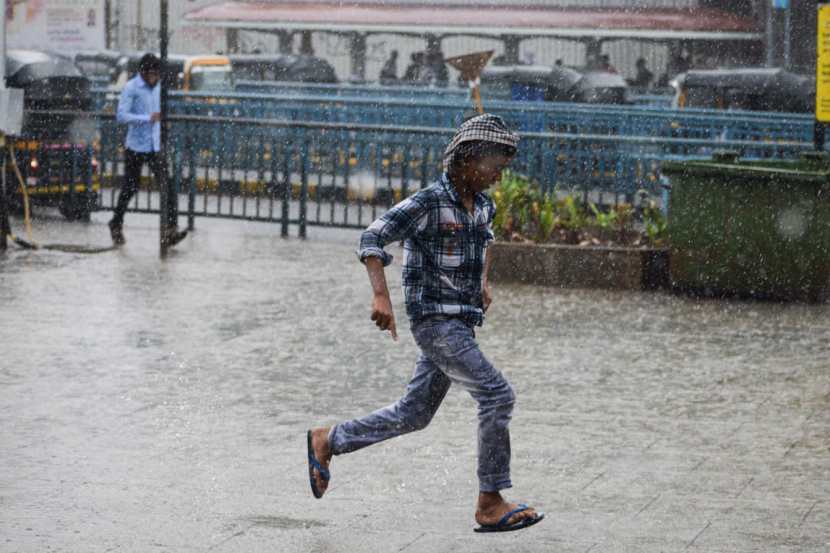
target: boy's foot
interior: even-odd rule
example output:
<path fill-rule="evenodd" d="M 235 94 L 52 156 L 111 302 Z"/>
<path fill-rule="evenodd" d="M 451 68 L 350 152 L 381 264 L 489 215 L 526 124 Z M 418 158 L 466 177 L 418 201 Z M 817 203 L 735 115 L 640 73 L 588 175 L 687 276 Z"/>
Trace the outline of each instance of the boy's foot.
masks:
<path fill-rule="evenodd" d="M 494 531 L 500 531 L 496 528 L 497 524 L 504 530 L 522 528 L 538 522 L 544 515 L 539 513 L 532 507 L 523 508 L 519 505 L 505 501 L 498 492 L 480 492 L 475 517 L 476 522 L 483 528 L 490 528 Z M 504 521 L 501 520 L 512 511 L 516 511 Z"/>
<path fill-rule="evenodd" d="M 110 231 L 111 237 L 114 245 L 119 246 L 124 245 L 126 241 L 123 234 L 122 229 L 122 225 L 111 221 L 108 224 Z"/>
<path fill-rule="evenodd" d="M 329 428 L 317 428 L 310 431 L 311 436 L 310 447 L 312 453 L 317 461 L 323 469 L 328 470 L 332 455 L 328 439 Z M 314 481 L 314 485 L 319 492 L 321 497 L 325 492 L 328 486 L 328 480 L 323 478 L 318 469 L 312 469 L 311 475 Z"/>

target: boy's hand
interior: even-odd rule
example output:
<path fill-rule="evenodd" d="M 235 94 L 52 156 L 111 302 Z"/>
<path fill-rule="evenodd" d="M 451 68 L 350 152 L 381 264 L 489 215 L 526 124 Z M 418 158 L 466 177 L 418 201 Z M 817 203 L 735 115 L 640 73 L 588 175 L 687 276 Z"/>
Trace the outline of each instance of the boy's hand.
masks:
<path fill-rule="evenodd" d="M 483 311 L 487 311 L 489 307 L 492 302 L 492 294 L 489 285 L 489 283 L 485 281 L 482 285 L 482 299 Z"/>
<path fill-rule="evenodd" d="M 151 123 L 155 123 L 161 121 L 161 113 L 159 112 L 152 112 L 150 116 L 150 121 Z"/>
<path fill-rule="evenodd" d="M 376 294 L 373 298 L 371 320 L 375 322 L 379 329 L 384 331 L 389 330 L 393 339 L 397 341 L 397 334 L 394 314 L 390 299 L 388 295 L 380 294 Z"/>

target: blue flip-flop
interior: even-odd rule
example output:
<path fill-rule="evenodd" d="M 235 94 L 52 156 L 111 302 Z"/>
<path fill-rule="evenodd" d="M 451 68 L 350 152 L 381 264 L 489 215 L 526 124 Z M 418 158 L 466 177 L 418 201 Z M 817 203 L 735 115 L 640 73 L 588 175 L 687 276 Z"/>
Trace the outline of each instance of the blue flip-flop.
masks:
<path fill-rule="evenodd" d="M 543 512 L 537 512 L 536 516 L 531 518 L 523 518 L 512 524 L 508 523 L 509 519 L 514 515 L 529 509 L 528 505 L 524 504 L 519 504 L 517 508 L 504 515 L 497 523 L 488 525 L 482 525 L 474 529 L 475 532 L 483 533 L 496 532 L 503 532 L 519 530 L 532 526 L 541 521 L 545 516 Z"/>
<path fill-rule="evenodd" d="M 311 489 L 315 498 L 323 498 L 323 492 L 318 489 L 314 475 L 314 470 L 318 471 L 322 479 L 327 482 L 330 480 L 330 474 L 328 470 L 322 466 L 315 456 L 312 447 L 312 432 L 310 429 L 307 434 L 308 464 L 308 470 Z"/>

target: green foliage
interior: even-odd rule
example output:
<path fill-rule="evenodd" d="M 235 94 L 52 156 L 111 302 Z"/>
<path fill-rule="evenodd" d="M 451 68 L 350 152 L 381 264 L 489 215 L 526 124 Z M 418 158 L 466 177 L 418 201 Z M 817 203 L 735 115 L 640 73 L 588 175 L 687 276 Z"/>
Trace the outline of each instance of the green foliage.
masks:
<path fill-rule="evenodd" d="M 548 241 L 556 225 L 557 221 L 555 206 L 551 198 L 541 193 L 538 186 L 531 186 L 527 179 L 506 170 L 503 175 L 500 185 L 492 194 L 497 210 L 494 222 L 495 232 L 500 238 L 510 240 L 515 233 L 525 236 L 529 236 L 538 241 Z"/>
<path fill-rule="evenodd" d="M 589 206 L 594 215 L 594 219 L 597 226 L 604 230 L 610 229 L 614 227 L 617 221 L 617 212 L 613 209 L 607 212 L 608 213 L 600 211 L 594 203 L 590 203 Z"/>
<path fill-rule="evenodd" d="M 559 198 L 554 194 L 543 194 L 539 185 L 506 169 L 499 185 L 491 194 L 496 206 L 496 216 L 494 222 L 494 230 L 498 238 L 504 240 L 531 240 L 538 242 L 589 243 L 594 244 L 607 243 L 663 245 L 666 233 L 666 222 L 660 210 L 652 200 L 643 209 L 644 234 L 635 230 L 635 209 L 629 204 L 620 204 L 605 211 L 592 203 L 585 206 L 577 197 L 570 195 Z"/>
<path fill-rule="evenodd" d="M 650 244 L 657 247 L 664 245 L 667 237 L 667 230 L 668 224 L 665 216 L 662 211 L 653 201 L 649 201 L 647 205 L 643 208 L 643 219 L 645 227 L 645 232 Z"/>
<path fill-rule="evenodd" d="M 571 194 L 558 202 L 558 204 L 563 216 L 562 221 L 563 228 L 572 231 L 581 231 L 586 226 L 588 218 L 587 214 L 583 208 Z"/>

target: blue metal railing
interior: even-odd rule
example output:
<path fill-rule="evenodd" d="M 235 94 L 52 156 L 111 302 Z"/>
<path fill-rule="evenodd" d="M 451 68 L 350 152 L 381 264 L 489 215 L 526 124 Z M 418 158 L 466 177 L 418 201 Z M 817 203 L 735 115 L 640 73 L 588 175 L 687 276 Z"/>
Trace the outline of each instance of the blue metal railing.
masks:
<path fill-rule="evenodd" d="M 521 132 L 552 132 L 572 134 L 628 136 L 776 142 L 802 142 L 812 140 L 812 120 L 808 115 L 749 112 L 727 112 L 720 110 L 673 110 L 655 107 L 590 105 L 585 104 L 495 101 L 487 103 L 487 109 L 504 117 Z M 336 98 L 328 96 L 290 95 L 264 95 L 240 93 L 216 95 L 202 93 L 172 94 L 171 107 L 176 114 L 280 119 L 334 123 L 409 125 L 455 128 L 472 110 L 468 101 L 448 98 L 415 101 L 411 99 Z M 97 106 L 104 104 L 99 94 Z M 110 110 L 115 99 L 110 98 Z"/>
<path fill-rule="evenodd" d="M 271 95 L 275 94 L 329 96 L 345 98 L 409 99 L 424 100 L 447 98 L 465 100 L 469 99 L 469 88 L 456 86 L 436 87 L 404 85 L 393 86 L 376 84 L 333 84 L 240 80 L 235 83 L 236 92 Z M 669 107 L 673 97 L 673 89 L 631 89 L 628 96 L 634 105 Z M 483 94 L 485 100 L 501 99 L 490 94 L 485 90 Z"/>
<path fill-rule="evenodd" d="M 361 125 L 350 123 L 324 123 L 260 118 L 176 115 L 171 117 L 171 141 L 169 155 L 171 176 L 180 191 L 180 211 L 192 220 L 197 216 L 238 218 L 282 223 L 285 233 L 289 224 L 363 227 L 370 223 L 384 208 L 435 180 L 440 174 L 444 149 L 454 129 L 424 126 Z M 642 193 L 659 199 L 662 195 L 660 168 L 665 160 L 708 158 L 718 149 L 731 149 L 748 159 L 793 159 L 813 146 L 807 142 L 775 142 L 559 133 L 524 133 L 512 170 L 526 175 L 546 193 L 568 191 L 600 204 L 637 203 Z M 97 203 L 102 208 L 112 207 L 123 174 L 122 149 L 125 127 L 116 123 L 112 114 L 94 114 L 98 135 L 91 141 L 98 162 L 94 188 L 101 188 Z M 150 181 L 131 207 L 141 211 L 157 211 L 158 202 Z"/>
<path fill-rule="evenodd" d="M 385 98 L 389 99 L 400 98 L 427 99 L 453 98 L 465 101 L 469 96 L 468 88 L 453 87 L 397 86 L 389 86 L 377 84 L 335 84 L 240 80 L 235 83 L 236 91 L 243 93 L 252 93 L 260 95 L 272 95 L 277 94 L 323 96 L 347 98 Z"/>
<path fill-rule="evenodd" d="M 279 220 L 273 210 L 275 197 L 285 202 L 276 212 L 286 210 L 298 218 L 307 203 L 314 203 L 314 214 L 301 215 L 306 223 L 358 227 L 368 225 L 367 213 L 374 217 L 378 206 L 386 206 L 435 180 L 440 174 L 443 151 L 453 131 L 445 128 L 320 123 L 256 118 L 225 118 L 184 115 L 172 118 L 172 172 L 183 189 L 199 194 L 195 215 L 238 217 L 261 220 Z M 786 143 L 679 138 L 582 135 L 563 133 L 525 133 L 513 169 L 528 176 L 546 192 L 569 190 L 599 203 L 636 202 L 639 190 L 658 198 L 661 194 L 660 165 L 665 160 L 707 158 L 718 149 L 729 148 L 749 159 L 793 159 L 812 146 L 808 143 Z M 101 144 L 108 145 L 102 153 L 102 176 L 114 166 L 124 129 L 109 117 L 101 123 Z M 268 202 L 270 206 L 264 213 L 260 208 Z"/>

